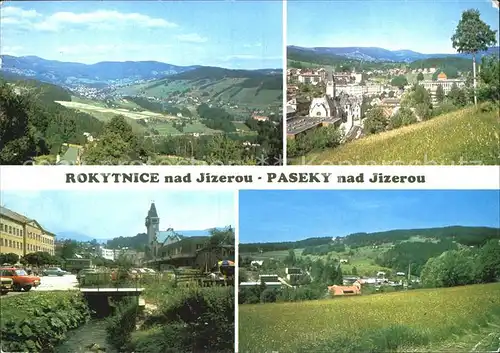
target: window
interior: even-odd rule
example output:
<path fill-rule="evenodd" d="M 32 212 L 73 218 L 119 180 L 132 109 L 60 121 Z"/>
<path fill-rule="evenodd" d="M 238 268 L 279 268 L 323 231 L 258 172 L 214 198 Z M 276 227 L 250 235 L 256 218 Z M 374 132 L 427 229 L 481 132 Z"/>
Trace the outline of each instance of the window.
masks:
<path fill-rule="evenodd" d="M 8 233 L 11 234 L 12 234 L 12 228 L 13 227 L 9 226 Z"/>
<path fill-rule="evenodd" d="M 9 240 L 9 247 L 13 248 L 11 247 L 13 247 L 12 244 L 12 240 Z"/>
<path fill-rule="evenodd" d="M 4 227 L 3 223 L 0 223 L 0 231 L 3 231 Z"/>

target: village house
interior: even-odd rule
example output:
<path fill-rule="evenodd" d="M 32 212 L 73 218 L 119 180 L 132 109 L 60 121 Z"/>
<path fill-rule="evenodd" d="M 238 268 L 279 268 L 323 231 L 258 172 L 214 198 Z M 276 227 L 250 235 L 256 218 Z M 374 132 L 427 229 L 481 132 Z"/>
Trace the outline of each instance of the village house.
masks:
<path fill-rule="evenodd" d="M 331 295 L 334 296 L 358 295 L 362 294 L 361 293 L 361 283 L 357 281 L 351 286 L 340 286 L 338 285 L 328 286 L 328 290 Z"/>
<path fill-rule="evenodd" d="M 269 119 L 269 117 L 265 116 L 257 115 L 253 115 L 252 118 L 253 120 L 262 121 L 268 121 Z"/>

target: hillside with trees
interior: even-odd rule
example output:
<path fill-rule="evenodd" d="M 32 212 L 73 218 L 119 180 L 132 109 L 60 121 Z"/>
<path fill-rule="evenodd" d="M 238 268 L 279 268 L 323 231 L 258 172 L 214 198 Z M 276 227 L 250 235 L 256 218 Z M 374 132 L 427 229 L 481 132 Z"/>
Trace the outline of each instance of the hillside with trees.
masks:
<path fill-rule="evenodd" d="M 83 133 L 87 132 L 97 136 L 103 131 L 104 124 L 93 116 L 66 108 L 56 103 L 52 99 L 67 99 L 67 93 L 58 89 L 51 85 L 34 86 L 33 90 L 28 89 L 23 92 L 16 92 L 14 88 L 1 79 L 0 82 L 0 164 L 13 164 L 17 165 L 26 163 L 41 155 L 57 154 L 61 149 L 63 143 L 83 144 L 87 140 Z"/>

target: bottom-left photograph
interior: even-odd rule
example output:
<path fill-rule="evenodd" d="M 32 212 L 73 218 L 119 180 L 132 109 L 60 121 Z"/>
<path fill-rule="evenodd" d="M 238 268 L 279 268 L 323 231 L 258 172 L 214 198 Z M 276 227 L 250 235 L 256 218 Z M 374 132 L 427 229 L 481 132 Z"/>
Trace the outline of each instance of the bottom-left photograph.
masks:
<path fill-rule="evenodd" d="M 235 276 L 235 228 L 237 213 L 234 192 L 172 191 L 21 191 L 11 192 L 1 191 L 0 196 L 0 302 L 1 352 L 39 352 L 64 353 L 100 352 L 113 353 L 175 353 L 202 352 L 225 353 L 234 352 Z"/>

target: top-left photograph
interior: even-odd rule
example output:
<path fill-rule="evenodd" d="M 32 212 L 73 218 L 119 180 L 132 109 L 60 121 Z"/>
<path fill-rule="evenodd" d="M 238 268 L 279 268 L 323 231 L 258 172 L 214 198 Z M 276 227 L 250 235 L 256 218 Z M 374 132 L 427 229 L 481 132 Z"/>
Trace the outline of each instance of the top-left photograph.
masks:
<path fill-rule="evenodd" d="M 281 165 L 283 145 L 283 40 L 282 21 L 283 5 L 281 1 L 182 1 L 168 2 L 130 1 L 70 2 L 48 1 L 1 2 L 0 10 L 0 165 Z"/>

